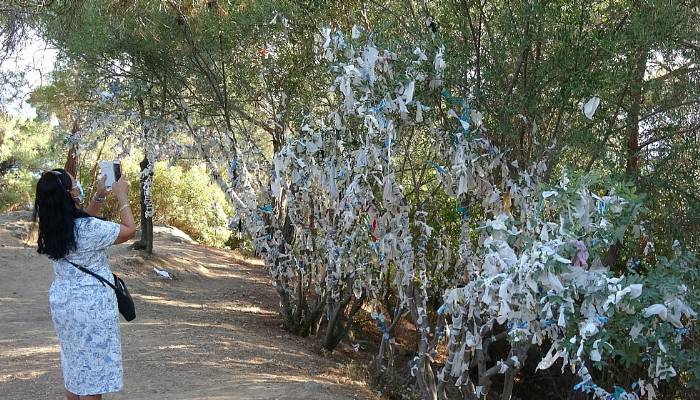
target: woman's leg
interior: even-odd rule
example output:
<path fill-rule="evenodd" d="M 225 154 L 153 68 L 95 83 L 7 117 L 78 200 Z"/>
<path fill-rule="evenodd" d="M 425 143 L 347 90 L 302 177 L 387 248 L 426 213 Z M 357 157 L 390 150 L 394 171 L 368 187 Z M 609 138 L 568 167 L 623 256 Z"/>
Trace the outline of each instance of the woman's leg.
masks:
<path fill-rule="evenodd" d="M 77 395 L 71 392 L 66 389 L 64 389 L 65 391 L 65 395 L 67 400 L 80 400 L 80 396 Z"/>

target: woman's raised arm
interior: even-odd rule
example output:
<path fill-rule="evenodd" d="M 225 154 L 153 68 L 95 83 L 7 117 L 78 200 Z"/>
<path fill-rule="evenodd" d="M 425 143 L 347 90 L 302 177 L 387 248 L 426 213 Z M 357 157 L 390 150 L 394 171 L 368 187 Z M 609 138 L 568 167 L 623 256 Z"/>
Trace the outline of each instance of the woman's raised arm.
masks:
<path fill-rule="evenodd" d="M 117 244 L 123 243 L 131 239 L 135 236 L 136 228 L 134 217 L 129 205 L 128 198 L 128 194 L 129 184 L 124 174 L 123 173 L 119 180 L 113 184 L 112 191 L 117 198 L 118 202 L 120 219 L 121 219 L 120 226 L 120 232 L 114 244 Z"/>

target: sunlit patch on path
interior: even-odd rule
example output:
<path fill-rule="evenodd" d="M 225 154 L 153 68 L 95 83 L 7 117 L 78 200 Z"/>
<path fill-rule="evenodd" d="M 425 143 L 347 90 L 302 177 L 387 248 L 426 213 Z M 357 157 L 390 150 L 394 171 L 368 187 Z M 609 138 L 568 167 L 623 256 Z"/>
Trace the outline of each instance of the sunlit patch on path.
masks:
<path fill-rule="evenodd" d="M 337 375 L 338 363 L 319 355 L 312 341 L 292 336 L 282 330 L 276 309 L 277 299 L 264 270 L 257 260 L 246 260 L 232 252 L 176 241 L 162 234 L 156 236 L 156 254 L 153 258 L 144 257 L 124 246 L 114 247 L 111 257 L 112 269 L 126 279 L 135 299 L 138 315 L 136 321 L 122 324 L 125 377 L 125 390 L 109 399 L 314 399 L 329 400 L 373 398 L 371 392 L 361 385 L 349 383 Z M 58 344 L 51 322 L 48 307 L 47 291 L 52 279 L 51 263 L 2 225 L 0 232 L 0 300 L 0 399 L 60 398 L 62 389 Z M 19 221 L 29 215 L 22 213 L 0 216 L 3 221 Z M 161 278 L 153 272 L 154 267 L 173 273 L 173 280 Z"/>

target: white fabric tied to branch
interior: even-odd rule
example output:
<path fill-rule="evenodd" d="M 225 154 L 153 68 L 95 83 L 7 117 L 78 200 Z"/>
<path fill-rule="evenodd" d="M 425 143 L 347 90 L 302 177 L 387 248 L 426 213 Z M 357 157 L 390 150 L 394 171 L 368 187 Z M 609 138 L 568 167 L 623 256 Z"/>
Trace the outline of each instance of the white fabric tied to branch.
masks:
<path fill-rule="evenodd" d="M 456 270 L 438 313 L 445 318 L 453 369 L 440 371 L 440 379 L 467 382 L 472 355 L 488 346 L 496 323 L 503 324 L 510 342 L 525 346 L 552 342 L 552 347 L 537 368 L 546 369 L 562 358 L 565 366 L 580 366 L 585 359 L 598 360 L 608 356 L 611 348 L 600 338 L 606 327 L 606 314 L 624 313 L 643 294 L 643 285 L 633 279 L 613 277 L 602 266 L 597 243 L 614 229 L 615 219 L 626 207 L 624 199 L 614 195 L 596 197 L 587 187 L 578 187 L 564 174 L 556 188 L 543 187 L 544 161 L 522 168 L 506 159 L 507 153 L 478 134 L 484 132 L 482 114 L 468 107 L 467 101 L 442 94 L 452 116 L 450 132 L 443 132 L 429 110 L 445 104 L 420 103 L 425 85 L 416 84 L 427 79 L 432 90 L 441 86 L 445 65 L 444 49 L 438 49 L 427 77 L 390 61 L 397 55 L 377 48 L 370 42 L 355 50 L 353 41 L 362 35 L 358 27 L 346 42 L 330 29 L 321 31 L 319 58 L 333 62 L 334 82 L 329 90 L 338 101 L 324 116 L 310 116 L 300 131 L 291 133 L 271 164 L 244 153 L 237 166 L 239 179 L 228 193 L 276 284 L 288 285 L 278 289 L 294 297 L 293 284 L 299 273 L 310 280 L 317 293 L 328 293 L 328 307 L 345 295 L 369 295 L 377 321 L 391 322 L 377 311 L 379 285 L 394 267 L 400 307 L 414 310 L 423 347 L 431 329 L 425 291 L 430 288 L 429 261 L 425 257 L 430 227 L 418 217 L 411 220 L 413 205 L 405 194 L 393 162 L 404 127 L 422 123 L 434 143 L 436 175 L 446 194 L 454 200 L 461 219 L 459 243 L 446 244 L 435 253 L 456 254 L 446 264 Z M 695 312 L 671 301 L 647 308 L 645 314 L 674 322 Z M 661 379 L 672 374 L 663 357 L 653 365 L 650 376 Z M 492 373 L 504 373 L 519 366 L 519 359 L 501 360 Z M 431 348 L 420 347 L 418 361 L 430 362 Z M 292 221 L 292 241 L 281 232 L 287 221 Z M 478 221 L 475 241 L 473 207 L 486 217 Z M 489 385 L 476 387 L 477 396 L 484 397 Z M 211 162 L 225 165 L 225 151 L 218 150 L 220 158 Z M 409 60 L 424 61 L 422 51 L 415 52 Z M 579 373 L 588 388 L 592 382 L 589 374 Z M 411 373 L 422 374 L 415 363 Z M 596 387 L 597 397 L 608 393 Z M 576 332 L 574 338 L 566 337 L 566 332 Z M 201 151 L 210 157 L 210 147 Z M 319 272 L 311 273 L 314 262 Z"/>
<path fill-rule="evenodd" d="M 648 307 L 643 310 L 643 315 L 646 319 L 654 315 L 663 321 L 671 323 L 676 328 L 683 328 L 684 326 L 680 319 L 684 316 L 691 318 L 697 317 L 697 313 L 680 299 L 673 299 L 664 304 L 655 304 Z"/>

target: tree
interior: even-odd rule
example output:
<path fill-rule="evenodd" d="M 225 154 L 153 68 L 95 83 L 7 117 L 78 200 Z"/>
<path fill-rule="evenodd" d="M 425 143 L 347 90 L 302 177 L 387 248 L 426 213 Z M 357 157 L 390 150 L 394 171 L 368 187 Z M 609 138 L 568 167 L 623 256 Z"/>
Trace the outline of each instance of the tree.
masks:
<path fill-rule="evenodd" d="M 547 369 L 560 357 L 574 370 L 575 388 L 605 399 L 611 390 L 628 399 L 644 394 L 682 369 L 698 376 L 691 365 L 698 355 L 684 343 L 684 330 L 695 326 L 695 259 L 670 245 L 671 212 L 660 204 L 670 193 L 658 180 L 663 176 L 681 188 L 696 189 L 697 137 L 697 8 L 683 3 L 620 1 L 592 5 L 582 2 L 384 2 L 265 3 L 121 2 L 108 5 L 73 0 L 56 5 L 51 18 L 40 18 L 43 33 L 70 58 L 77 59 L 99 74 L 143 89 L 129 92 L 142 99 L 141 134 L 163 139 L 172 131 L 187 131 L 190 141 L 184 144 L 207 162 L 213 178 L 228 195 L 237 212 L 235 225 L 247 231 L 270 272 L 281 302 L 280 310 L 286 329 L 302 336 L 319 332 L 327 349 L 333 349 L 354 326 L 354 316 L 368 306 L 382 336 L 375 364 L 379 373 L 393 366 L 394 328 L 404 319 L 415 328 L 418 339 L 409 367 L 423 399 L 480 398 L 488 392 L 507 400 L 523 387 L 515 377 L 541 353 L 551 350 L 537 366 Z M 622 364 L 637 367 L 615 382 L 602 379 L 594 368 Z M 630 184 L 638 185 L 642 193 L 656 194 L 646 215 L 654 224 L 640 222 L 640 198 Z M 677 200 L 687 222 L 698 204 L 691 190 Z M 443 347 L 447 362 L 443 366 L 433 358 Z M 640 254 L 661 240 L 670 243 Z M 648 276 L 627 270 L 637 264 Z M 645 316 L 641 323 L 632 319 L 630 312 Z M 674 173 L 680 167 L 691 167 L 688 174 Z M 630 330 L 644 335 L 626 339 Z"/>

